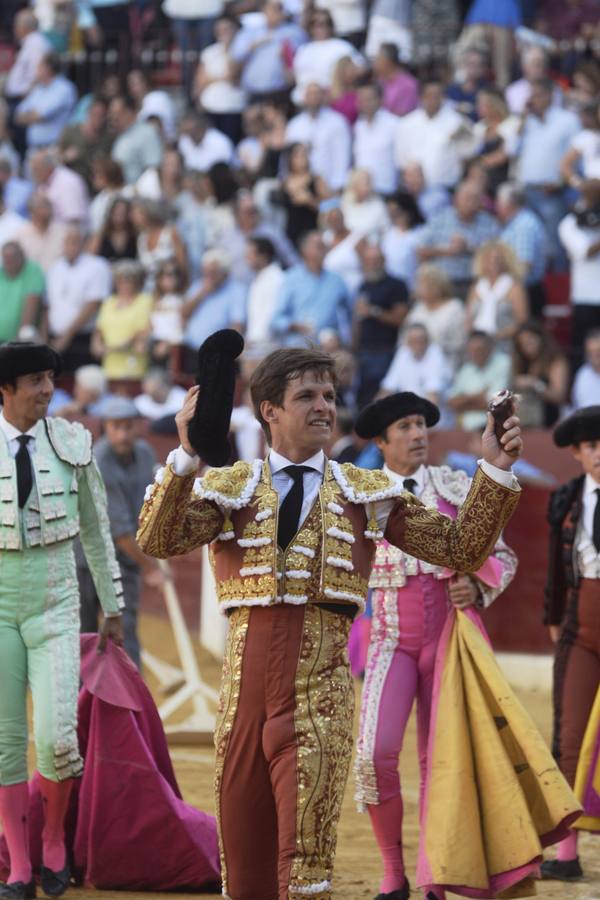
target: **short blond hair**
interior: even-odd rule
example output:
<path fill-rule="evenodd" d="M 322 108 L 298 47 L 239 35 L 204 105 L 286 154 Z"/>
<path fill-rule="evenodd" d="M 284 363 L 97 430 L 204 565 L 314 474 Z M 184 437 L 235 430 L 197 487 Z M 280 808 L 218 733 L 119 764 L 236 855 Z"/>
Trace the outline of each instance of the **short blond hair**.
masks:
<path fill-rule="evenodd" d="M 503 261 L 504 271 L 517 280 L 521 280 L 525 273 L 525 268 L 511 247 L 502 241 L 495 240 L 484 243 L 477 251 L 474 257 L 473 264 L 473 272 L 475 276 L 479 278 L 484 277 L 484 268 L 486 259 L 491 253 L 495 252 L 499 254 Z"/>
<path fill-rule="evenodd" d="M 424 279 L 437 288 L 441 296 L 448 299 L 454 297 L 454 289 L 451 280 L 447 274 L 441 267 L 431 263 L 424 263 L 417 268 L 415 275 L 415 281 L 420 278 Z"/>

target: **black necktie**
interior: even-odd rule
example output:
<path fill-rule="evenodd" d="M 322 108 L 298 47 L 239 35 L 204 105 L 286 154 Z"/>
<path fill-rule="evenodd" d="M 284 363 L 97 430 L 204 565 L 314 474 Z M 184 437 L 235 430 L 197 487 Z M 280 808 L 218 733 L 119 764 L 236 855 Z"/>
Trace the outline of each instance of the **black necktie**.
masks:
<path fill-rule="evenodd" d="M 278 532 L 278 544 L 283 550 L 287 548 L 297 531 L 304 497 L 303 476 L 305 472 L 314 471 L 310 467 L 290 465 L 282 469 L 294 480 L 292 486 L 282 503 L 279 511 Z"/>
<path fill-rule="evenodd" d="M 596 499 L 596 503 L 593 518 L 593 530 L 592 539 L 597 551 L 600 553 L 600 488 L 595 488 Z"/>
<path fill-rule="evenodd" d="M 404 490 L 413 494 L 415 494 L 415 489 L 418 482 L 413 478 L 408 478 L 403 481 Z"/>
<path fill-rule="evenodd" d="M 32 436 L 23 434 L 17 438 L 20 446 L 15 458 L 16 462 L 18 494 L 18 503 L 20 508 L 23 508 L 31 491 L 33 480 L 31 461 L 27 445 Z"/>

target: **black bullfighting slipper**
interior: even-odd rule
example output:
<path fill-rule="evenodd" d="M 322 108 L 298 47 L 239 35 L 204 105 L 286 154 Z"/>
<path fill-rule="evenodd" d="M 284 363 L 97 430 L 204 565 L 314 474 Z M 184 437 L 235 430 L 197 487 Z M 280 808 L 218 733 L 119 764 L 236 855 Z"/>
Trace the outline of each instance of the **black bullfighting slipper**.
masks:
<path fill-rule="evenodd" d="M 574 859 L 565 861 L 555 860 L 543 861 L 540 868 L 542 880 L 555 880 L 567 882 L 577 881 L 583 878 L 583 871 L 579 861 L 579 856 Z"/>
<path fill-rule="evenodd" d="M 34 879 L 27 883 L 23 882 L 15 882 L 8 884 L 0 884 L 0 898 L 6 898 L 6 900 L 34 900 L 36 897 L 36 887 Z"/>
<path fill-rule="evenodd" d="M 409 900 L 410 894 L 410 887 L 408 879 L 405 879 L 405 882 L 402 888 L 388 893 L 382 893 L 378 894 L 375 900 Z"/>
<path fill-rule="evenodd" d="M 52 870 L 42 865 L 40 869 L 40 880 L 42 889 L 47 896 L 54 897 L 61 896 L 67 889 L 70 883 L 70 868 L 67 862 L 63 869 L 58 872 Z"/>

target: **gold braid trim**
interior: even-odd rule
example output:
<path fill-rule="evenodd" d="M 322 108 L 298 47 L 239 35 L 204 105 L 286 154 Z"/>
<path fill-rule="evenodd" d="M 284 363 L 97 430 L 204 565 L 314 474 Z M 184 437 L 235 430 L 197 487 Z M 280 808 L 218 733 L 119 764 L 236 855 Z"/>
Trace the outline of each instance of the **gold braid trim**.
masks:
<path fill-rule="evenodd" d="M 223 662 L 221 685 L 214 736 L 216 756 L 215 761 L 215 780 L 216 814 L 221 864 L 221 874 L 224 899 L 228 897 L 227 882 L 227 869 L 222 836 L 220 797 L 223 773 L 228 746 L 237 711 L 241 687 L 242 666 L 250 612 L 247 607 L 233 610 L 230 619 L 229 628 Z"/>
<path fill-rule="evenodd" d="M 198 499 L 191 494 L 196 475 L 177 476 L 170 465 L 165 468 L 161 481 L 154 482 L 141 509 L 136 539 L 141 549 L 150 556 L 163 559 L 187 553 L 198 546 L 209 543 L 217 537 L 223 524 L 223 515 L 212 502 Z"/>
<path fill-rule="evenodd" d="M 348 664 L 347 641 L 351 622 L 349 618 L 310 605 L 306 607 L 303 633 L 296 676 L 296 698 L 295 727 L 297 739 L 297 811 L 296 850 L 290 873 L 289 895 L 295 899 L 300 896 L 329 898 L 337 836 L 337 827 L 352 754 L 352 734 L 354 699 L 353 683 Z M 312 890 L 322 885 L 322 890 L 313 894 Z"/>
<path fill-rule="evenodd" d="M 478 570 L 493 551 L 497 538 L 514 511 L 522 493 L 504 487 L 490 478 L 478 467 L 466 499 L 454 521 L 444 515 L 417 502 L 406 504 L 404 496 L 395 504 L 389 516 L 385 536 L 389 541 L 414 557 L 436 565 L 448 567 L 462 573 L 472 573 Z"/>

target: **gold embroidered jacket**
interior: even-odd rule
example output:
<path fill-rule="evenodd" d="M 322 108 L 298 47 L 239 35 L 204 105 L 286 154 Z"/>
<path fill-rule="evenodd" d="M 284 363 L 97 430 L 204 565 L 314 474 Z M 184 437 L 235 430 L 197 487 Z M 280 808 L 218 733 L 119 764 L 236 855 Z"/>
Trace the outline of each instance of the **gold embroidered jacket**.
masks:
<path fill-rule="evenodd" d="M 141 512 L 137 539 L 142 550 L 157 559 L 184 554 L 200 545 L 210 543 L 219 601 L 223 609 L 244 606 L 315 602 L 346 603 L 363 608 L 377 540 L 384 536 L 377 526 L 377 506 L 383 502 L 391 506 L 384 537 L 408 553 L 435 565 L 448 566 L 460 572 L 475 572 L 491 552 L 498 535 L 515 508 L 520 492 L 505 488 L 478 470 L 465 502 L 455 521 L 422 503 L 382 472 L 328 461 L 318 499 L 285 554 L 276 544 L 279 499 L 272 483 L 268 461 L 240 462 L 229 468 L 208 470 L 202 478 L 176 475 L 169 460 L 148 489 Z"/>

